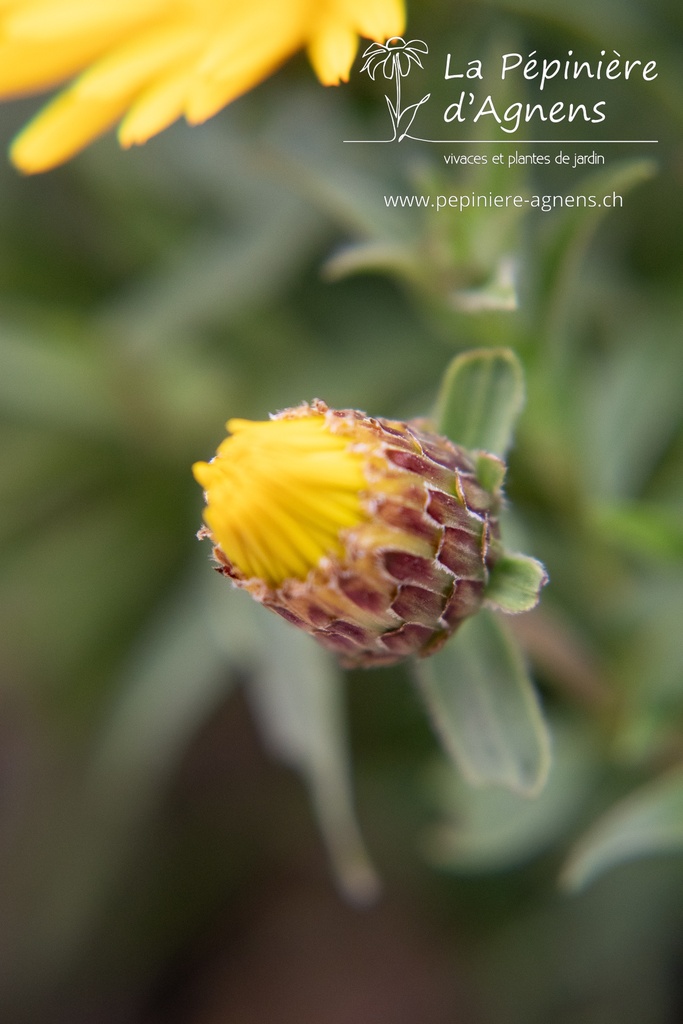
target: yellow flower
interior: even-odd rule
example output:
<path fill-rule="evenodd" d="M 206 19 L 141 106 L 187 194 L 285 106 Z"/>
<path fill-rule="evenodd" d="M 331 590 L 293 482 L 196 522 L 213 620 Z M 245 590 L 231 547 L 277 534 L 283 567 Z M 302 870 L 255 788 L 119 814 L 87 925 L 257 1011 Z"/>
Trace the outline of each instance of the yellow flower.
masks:
<path fill-rule="evenodd" d="M 184 115 L 191 125 L 203 122 L 273 72 L 296 51 L 305 47 L 320 81 L 329 86 L 347 78 L 361 35 L 378 41 L 400 33 L 404 26 L 403 0 L 0 0 L 0 97 L 6 98 L 49 89 L 78 75 L 17 137 L 10 152 L 13 162 L 26 173 L 44 171 L 66 160 L 120 120 L 119 138 L 123 147 L 142 143 Z"/>
<path fill-rule="evenodd" d="M 501 552 L 497 519 L 504 466 L 493 456 L 483 456 L 495 469 L 489 490 L 478 481 L 475 456 L 449 441 L 426 430 L 420 422 L 407 423 L 370 418 L 355 410 L 332 410 L 317 401 L 284 411 L 266 422 L 228 421 L 229 434 L 210 463 L 198 462 L 192 469 L 206 496 L 205 526 L 199 536 L 211 538 L 219 570 L 263 604 L 312 635 L 349 665 L 387 665 L 414 653 L 432 654 L 462 622 L 481 607 L 490 571 Z"/>
<path fill-rule="evenodd" d="M 289 577 L 303 580 L 325 555 L 342 555 L 341 530 L 359 524 L 364 517 L 359 493 L 366 486 L 360 454 L 348 451 L 348 439 L 330 432 L 322 415 L 308 415 L 300 417 L 257 422 L 233 419 L 226 425 L 232 436 L 223 441 L 213 462 L 194 465 L 195 478 L 204 486 L 209 504 L 204 518 L 222 552 L 245 577 L 259 577 L 272 587 L 280 586 Z"/>

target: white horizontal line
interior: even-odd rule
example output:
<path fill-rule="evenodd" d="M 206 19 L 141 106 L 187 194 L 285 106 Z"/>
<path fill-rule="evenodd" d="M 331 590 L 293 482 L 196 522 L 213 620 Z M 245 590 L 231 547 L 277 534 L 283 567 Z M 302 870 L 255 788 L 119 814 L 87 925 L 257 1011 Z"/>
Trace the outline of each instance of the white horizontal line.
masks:
<path fill-rule="evenodd" d="M 618 144 L 658 144 L 659 140 L 646 139 L 640 140 L 583 140 L 579 139 L 559 140 L 518 140 L 514 139 L 482 140 L 471 139 L 431 140 L 410 138 L 410 141 L 447 145 L 453 145 L 472 144 L 476 145 L 491 144 L 510 144 L 523 145 L 527 144 L 544 145 L 588 144 L 593 145 Z M 371 144 L 375 143 L 380 144 L 394 140 L 342 140 L 346 143 L 356 144 L 363 143 Z"/>

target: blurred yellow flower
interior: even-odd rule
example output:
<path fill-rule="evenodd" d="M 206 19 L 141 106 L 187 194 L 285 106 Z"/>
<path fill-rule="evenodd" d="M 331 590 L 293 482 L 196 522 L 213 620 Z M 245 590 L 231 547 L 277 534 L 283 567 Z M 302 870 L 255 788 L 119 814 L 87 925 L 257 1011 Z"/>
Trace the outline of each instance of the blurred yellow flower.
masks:
<path fill-rule="evenodd" d="M 44 171 L 68 159 L 120 120 L 119 139 L 124 147 L 142 143 L 184 115 L 190 124 L 200 124 L 269 75 L 298 50 L 306 48 L 319 80 L 328 86 L 347 79 L 360 36 L 379 41 L 401 33 L 404 26 L 404 0 L 0 0 L 0 99 L 49 89 L 75 76 L 74 82 L 42 110 L 18 135 L 11 148 L 11 160 L 25 173 Z"/>

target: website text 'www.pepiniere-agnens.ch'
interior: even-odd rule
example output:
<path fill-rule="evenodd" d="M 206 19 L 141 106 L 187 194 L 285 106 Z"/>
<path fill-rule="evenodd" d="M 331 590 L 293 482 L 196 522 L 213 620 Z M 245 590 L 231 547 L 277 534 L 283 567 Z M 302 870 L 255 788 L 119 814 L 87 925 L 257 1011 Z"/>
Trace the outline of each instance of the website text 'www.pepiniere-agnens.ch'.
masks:
<path fill-rule="evenodd" d="M 445 195 L 383 195 L 385 206 L 389 208 L 405 208 L 418 207 L 432 208 L 438 211 L 453 210 L 462 211 L 478 209 L 534 208 L 544 212 L 549 212 L 556 208 L 621 208 L 623 204 L 623 197 L 615 192 L 601 196 L 580 194 L 559 195 L 545 194 L 535 194 L 528 196 L 517 194 L 465 193 Z"/>

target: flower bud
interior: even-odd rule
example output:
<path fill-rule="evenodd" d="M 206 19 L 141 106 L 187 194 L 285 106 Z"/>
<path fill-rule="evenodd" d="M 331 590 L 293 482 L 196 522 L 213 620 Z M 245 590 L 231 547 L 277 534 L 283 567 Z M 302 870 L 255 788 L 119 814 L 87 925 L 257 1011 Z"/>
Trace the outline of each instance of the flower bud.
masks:
<path fill-rule="evenodd" d="M 429 431 L 419 421 L 401 422 L 372 418 L 354 410 L 332 410 L 317 400 L 282 412 L 263 422 L 229 420 L 227 436 L 210 462 L 197 462 L 192 469 L 206 496 L 205 524 L 198 536 L 211 538 L 218 570 L 268 608 L 309 633 L 338 656 L 346 667 L 389 665 L 413 654 L 424 656 L 435 652 L 465 619 L 481 607 L 490 571 L 501 553 L 498 520 L 504 464 L 486 454 L 488 489 L 478 480 L 476 455 Z"/>

